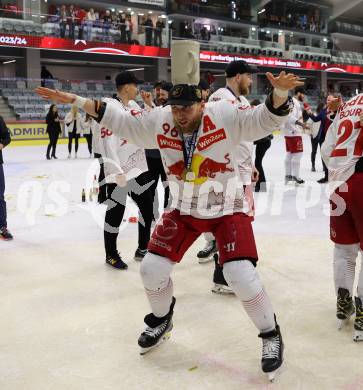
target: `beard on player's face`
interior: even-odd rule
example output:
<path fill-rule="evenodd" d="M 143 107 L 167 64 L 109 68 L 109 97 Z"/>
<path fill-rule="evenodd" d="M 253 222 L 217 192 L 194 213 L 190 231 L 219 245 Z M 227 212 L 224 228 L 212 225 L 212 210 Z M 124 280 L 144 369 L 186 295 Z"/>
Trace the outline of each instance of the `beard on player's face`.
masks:
<path fill-rule="evenodd" d="M 192 133 L 193 131 L 198 129 L 201 123 L 203 111 L 203 105 L 200 103 L 196 103 L 189 106 L 172 106 L 172 111 L 174 123 L 175 127 L 179 130 L 180 133 Z"/>
<path fill-rule="evenodd" d="M 239 94 L 245 96 L 249 95 L 250 91 L 250 87 L 252 83 L 251 75 L 249 74 L 244 74 L 240 75 L 238 86 L 239 86 Z"/>

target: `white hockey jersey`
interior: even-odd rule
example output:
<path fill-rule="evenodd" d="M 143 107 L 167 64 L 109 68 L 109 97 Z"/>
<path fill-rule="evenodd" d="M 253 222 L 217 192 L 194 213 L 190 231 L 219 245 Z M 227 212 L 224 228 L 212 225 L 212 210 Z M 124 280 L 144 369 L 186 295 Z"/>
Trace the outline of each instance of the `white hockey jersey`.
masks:
<path fill-rule="evenodd" d="M 108 128 L 121 137 L 127 139 L 134 144 L 146 149 L 159 148 L 168 180 L 173 202 L 172 207 L 178 209 L 182 214 L 186 214 L 203 219 L 220 217 L 224 215 L 243 211 L 243 187 L 239 178 L 236 148 L 243 141 L 253 141 L 264 137 L 283 124 L 288 116 L 277 116 L 270 112 L 264 103 L 253 109 L 225 100 L 220 101 L 206 104 L 196 140 L 196 146 L 191 165 L 192 175 L 186 175 L 182 138 L 175 126 L 170 106 L 156 108 L 151 111 L 129 112 L 119 109 L 113 104 L 107 104 L 104 114 L 100 121 L 101 126 Z"/>
<path fill-rule="evenodd" d="M 293 110 L 288 117 L 288 118 L 284 125 L 281 129 L 285 137 L 289 137 L 301 135 L 302 131 L 302 129 L 300 126 L 296 125 L 296 121 L 298 121 L 302 122 L 303 121 L 302 114 L 303 116 L 303 111 L 302 104 L 299 100 L 294 97 L 292 98 L 294 105 L 294 106 Z"/>
<path fill-rule="evenodd" d="M 253 149 L 253 142 L 249 142 L 243 141 L 238 146 L 236 152 L 236 156 L 241 180 L 244 185 L 248 185 L 251 184 L 251 179 L 253 167 L 252 159 Z M 220 88 L 210 96 L 209 101 L 211 102 L 220 100 L 225 99 L 238 102 L 246 107 L 250 107 L 249 101 L 242 95 L 238 97 L 236 101 L 236 97 L 230 89 L 226 88 Z"/>
<path fill-rule="evenodd" d="M 327 166 L 329 171 L 330 188 L 333 191 L 352 176 L 355 170 L 355 166 L 357 162 L 363 155 L 363 127 L 359 118 L 360 114 L 363 113 L 363 94 L 359 94 L 351 99 L 340 107 L 334 120 L 327 132 L 321 151 L 323 159 Z"/>
<path fill-rule="evenodd" d="M 124 138 L 120 139 L 120 135 L 116 135 L 108 128 L 97 123 L 92 126 L 92 130 L 95 138 L 97 138 L 96 144 L 98 152 L 103 158 L 106 181 L 108 183 L 116 183 L 116 174 L 125 174 L 126 181 L 136 177 L 148 170 L 144 149 L 129 142 Z M 102 100 L 109 106 L 113 106 L 115 110 L 126 112 L 132 110 L 140 111 L 140 107 L 135 101 L 130 101 L 127 106 L 125 106 L 117 100 L 112 98 L 106 98 Z M 118 129 L 118 134 L 122 133 L 122 129 Z"/>

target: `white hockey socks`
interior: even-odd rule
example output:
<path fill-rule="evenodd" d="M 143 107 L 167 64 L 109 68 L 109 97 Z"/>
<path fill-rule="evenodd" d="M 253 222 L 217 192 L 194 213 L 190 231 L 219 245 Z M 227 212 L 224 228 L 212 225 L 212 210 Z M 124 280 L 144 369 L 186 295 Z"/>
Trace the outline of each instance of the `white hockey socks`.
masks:
<path fill-rule="evenodd" d="M 247 260 L 237 260 L 225 263 L 223 267 L 223 274 L 229 286 L 241 301 L 248 315 L 261 333 L 267 332 L 275 329 L 274 312 L 270 301 L 265 291 L 255 268 L 251 262 Z"/>
<path fill-rule="evenodd" d="M 147 253 L 142 262 L 140 268 L 140 272 L 143 283 L 153 314 L 157 317 L 164 317 L 169 311 L 173 295 L 173 283 L 170 277 L 174 264 L 166 258 L 151 253 Z"/>
<path fill-rule="evenodd" d="M 292 176 L 299 178 L 300 172 L 301 159 L 303 154 L 304 153 L 293 153 L 292 155 L 291 162 Z"/>
<path fill-rule="evenodd" d="M 292 158 L 292 154 L 289 152 L 286 153 L 285 162 L 285 175 L 288 176 L 292 176 L 292 162 L 291 164 Z"/>
<path fill-rule="evenodd" d="M 340 244 L 335 244 L 334 249 L 334 259 L 333 263 L 334 269 L 334 276 L 335 290 L 337 295 L 339 287 L 344 288 L 348 290 L 351 297 L 353 294 L 353 288 L 355 275 L 356 259 L 358 254 L 359 248 L 359 244 L 344 245 Z M 361 272 L 360 279 L 360 283 L 363 277 Z M 361 289 L 363 289 L 363 284 L 361 284 Z"/>

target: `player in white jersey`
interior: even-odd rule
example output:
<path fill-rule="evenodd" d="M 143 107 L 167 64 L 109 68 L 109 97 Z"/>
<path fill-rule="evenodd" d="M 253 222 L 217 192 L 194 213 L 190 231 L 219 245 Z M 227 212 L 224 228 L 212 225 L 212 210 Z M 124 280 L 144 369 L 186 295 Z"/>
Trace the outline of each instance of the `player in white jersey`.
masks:
<path fill-rule="evenodd" d="M 231 61 L 226 68 L 225 72 L 226 78 L 226 87 L 220 88 L 209 97 L 209 102 L 218 101 L 224 99 L 241 103 L 244 107 L 251 107 L 245 96 L 249 94 L 252 83 L 252 73 L 258 72 L 256 68 L 250 66 L 243 60 Z M 253 142 L 241 142 L 237 148 L 237 159 L 240 178 L 243 185 L 246 199 L 246 214 L 253 216 L 253 198 L 252 183 L 253 165 L 252 160 L 253 146 Z M 210 233 L 205 233 L 204 236 L 207 242 L 206 247 L 197 254 L 200 263 L 205 263 L 211 260 L 215 260 L 215 268 L 213 278 L 214 285 L 211 292 L 221 294 L 233 294 L 233 292 L 229 287 L 223 276 L 222 268 L 218 263 L 218 257 L 216 243 L 214 236 Z"/>
<path fill-rule="evenodd" d="M 334 244 L 334 277 L 337 300 L 337 316 L 340 328 L 347 323 L 350 317 L 354 313 L 353 294 L 353 288 L 356 268 L 356 260 L 359 252 L 363 251 L 363 93 L 341 105 L 333 122 L 329 128 L 322 149 L 322 156 L 328 168 L 331 193 L 330 237 Z M 355 341 L 363 341 L 363 311 L 362 307 L 363 295 L 363 267 L 361 267 L 357 285 L 357 295 L 355 299 L 355 309 L 356 315 L 354 325 L 355 332 L 353 337 Z"/>
<path fill-rule="evenodd" d="M 302 105 L 305 97 L 305 92 L 303 88 L 296 88 L 293 99 L 294 103 L 294 108 L 287 121 L 282 128 L 285 138 L 286 149 L 285 168 L 285 183 L 292 181 L 296 184 L 302 184 L 305 182 L 300 177 L 300 166 L 303 153 L 303 142 L 301 134 L 303 129 L 307 129 L 309 127 L 303 123 L 303 109 Z"/>
<path fill-rule="evenodd" d="M 104 235 L 104 241 L 106 257 L 106 263 L 117 269 L 126 269 L 127 267 L 117 249 L 117 240 L 120 226 L 122 222 L 125 210 L 127 195 L 131 197 L 137 205 L 139 209 L 138 236 L 138 247 L 135 253 L 134 259 L 140 262 L 147 252 L 147 246 L 150 238 L 151 226 L 153 218 L 153 201 L 149 191 L 144 190 L 152 185 L 147 175 L 148 167 L 145 155 L 144 149 L 134 145 L 114 134 L 111 130 L 96 123 L 93 136 L 98 137 L 99 152 L 102 157 L 108 196 L 106 202 L 107 208 L 105 216 Z M 126 71 L 117 75 L 116 80 L 117 95 L 112 98 L 107 98 L 103 100 L 118 110 L 127 111 L 140 111 L 140 107 L 134 100 L 138 92 L 137 85 L 140 81 L 130 72 Z"/>
<path fill-rule="evenodd" d="M 236 147 L 243 141 L 251 142 L 267 135 L 284 123 L 292 107 L 288 98 L 288 90 L 303 84 L 296 76 L 282 72 L 276 77 L 267 72 L 267 77 L 275 89 L 265 103 L 253 109 L 225 100 L 206 104 L 201 101 L 200 87 L 184 84 L 175 85 L 170 94 L 169 106 L 139 113 L 117 110 L 114 106 L 87 99 L 71 94 L 39 87 L 36 91 L 44 98 L 64 103 L 73 102 L 97 119 L 101 124 L 134 144 L 144 148 L 159 147 L 167 173 L 173 200 L 172 210 L 165 212 L 155 228 L 140 270 L 145 289 L 152 311 L 144 319 L 147 327 L 139 338 L 138 343 L 144 353 L 158 345 L 168 337 L 173 325 L 172 318 L 176 300 L 173 296 L 173 284 L 170 276 L 175 263 L 179 263 L 190 246 L 203 232 L 212 232 L 216 238 L 225 279 L 241 301 L 247 313 L 259 331 L 262 339 L 262 369 L 272 380 L 283 360 L 283 342 L 271 303 L 260 280 L 255 267 L 258 259 L 250 217 L 244 215 L 243 189 L 240 184 Z"/>

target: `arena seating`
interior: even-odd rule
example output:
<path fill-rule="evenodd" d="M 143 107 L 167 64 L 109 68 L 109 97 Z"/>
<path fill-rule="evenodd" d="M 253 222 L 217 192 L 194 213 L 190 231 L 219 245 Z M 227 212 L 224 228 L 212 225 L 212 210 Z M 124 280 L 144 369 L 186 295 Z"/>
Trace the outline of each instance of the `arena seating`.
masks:
<path fill-rule="evenodd" d="M 40 85 L 41 81 L 30 80 L 12 79 L 0 79 L 0 93 L 16 116 L 18 120 L 44 120 L 47 114 L 50 104 L 41 99 L 38 95 L 33 92 L 33 87 L 29 87 L 30 84 Z M 96 81 L 78 80 L 74 81 L 64 80 L 45 80 L 46 87 L 59 89 L 65 91 L 71 91 L 79 94 L 85 97 L 100 99 L 107 96 L 113 96 L 115 89 L 113 81 Z M 69 105 L 57 105 L 61 118 L 64 118 L 69 109 Z M 144 85 L 139 88 L 146 90 L 151 90 L 152 85 Z"/>

